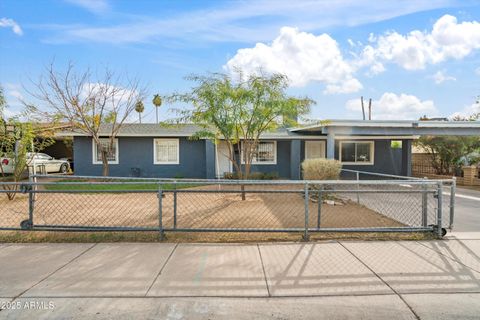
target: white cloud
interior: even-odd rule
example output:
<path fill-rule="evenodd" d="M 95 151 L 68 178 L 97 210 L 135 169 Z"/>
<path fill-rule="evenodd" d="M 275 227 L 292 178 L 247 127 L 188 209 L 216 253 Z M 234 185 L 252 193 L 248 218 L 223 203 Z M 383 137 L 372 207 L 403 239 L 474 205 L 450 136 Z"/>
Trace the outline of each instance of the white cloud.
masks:
<path fill-rule="evenodd" d="M 472 104 L 464 107 L 461 111 L 457 112 L 455 112 L 448 117 L 450 118 L 460 117 L 463 118 L 467 118 L 472 115 L 480 113 L 480 103 L 474 103 Z"/>
<path fill-rule="evenodd" d="M 106 0 L 64 0 L 67 2 L 76 5 L 96 14 L 104 13 L 104 12 L 108 11 L 110 7 L 108 1 Z"/>
<path fill-rule="evenodd" d="M 450 15 L 444 15 L 436 21 L 430 32 L 416 30 L 412 31 L 405 35 L 400 34 L 394 31 L 378 36 L 370 35 L 369 40 L 372 44 L 365 47 L 360 60 L 365 64 L 381 61 L 395 63 L 408 70 L 413 70 L 424 69 L 426 65 L 439 63 L 451 59 L 461 59 L 468 55 L 473 51 L 480 48 L 480 23 L 476 21 L 458 23 L 457 18 Z"/>
<path fill-rule="evenodd" d="M 17 107 L 22 105 L 22 101 L 25 100 L 23 95 L 22 93 L 22 89 L 21 85 L 13 83 L 6 83 L 4 84 L 5 90 L 5 95 L 10 106 L 15 106 Z"/>
<path fill-rule="evenodd" d="M 394 93 L 386 92 L 377 100 L 372 101 L 372 119 L 383 120 L 410 120 L 419 119 L 421 116 L 426 115 L 431 116 L 436 114 L 437 110 L 432 100 L 426 100 L 422 101 L 414 95 L 402 94 L 404 93 L 398 95 Z M 347 101 L 346 106 L 347 110 L 358 112 L 359 118 L 361 115 L 361 108 L 360 99 L 354 99 Z M 367 113 L 367 103 L 365 103 L 365 108 Z"/>
<path fill-rule="evenodd" d="M 337 1 L 321 0 L 300 0 L 296 1 L 286 0 L 257 0 L 255 1 L 228 1 L 223 4 L 213 5 L 205 4 L 202 9 L 191 10 L 180 14 L 166 14 L 162 11 L 148 15 L 127 17 L 124 22 L 117 24 L 111 24 L 107 22 L 101 26 L 94 26 L 87 24 L 57 25 L 54 29 L 55 33 L 44 41 L 54 42 L 90 41 L 115 44 L 130 43 L 142 43 L 152 41 L 156 41 L 160 38 L 205 42 L 224 41 L 250 43 L 270 41 L 282 26 L 295 26 L 302 30 L 311 32 L 317 30 L 339 26 L 352 26 L 381 21 L 412 13 L 450 6 L 450 0 L 433 1 L 429 0 L 405 0 L 397 2 L 392 1 L 348 0 Z M 84 0 L 67 0 L 93 10 L 100 10 L 106 1 Z"/>
<path fill-rule="evenodd" d="M 0 27 L 11 28 L 14 33 L 21 36 L 22 34 L 23 36 L 23 31 L 16 21 L 12 20 L 14 19 L 2 18 L 0 20 Z"/>
<path fill-rule="evenodd" d="M 361 83 L 353 77 L 354 69 L 343 57 L 336 41 L 327 34 L 316 36 L 310 33 L 302 32 L 295 28 L 283 27 L 280 31 L 280 35 L 269 45 L 262 43 L 258 43 L 252 48 L 239 49 L 234 57 L 230 59 L 224 67 L 227 71 L 234 72 L 236 68 L 240 68 L 247 74 L 257 73 L 260 69 L 268 73 L 278 72 L 287 75 L 291 82 L 292 86 L 301 87 L 312 81 L 318 81 L 326 84 L 326 93 L 339 93 L 356 92 L 362 88 Z"/>
<path fill-rule="evenodd" d="M 87 99 L 98 96 L 101 97 L 110 97 L 109 102 L 115 105 L 125 103 L 130 99 L 136 100 L 139 96 L 139 93 L 136 91 L 126 89 L 119 86 L 107 85 L 104 83 L 85 83 L 82 88 L 80 94 L 80 99 Z"/>
<path fill-rule="evenodd" d="M 456 79 L 455 77 L 446 75 L 443 71 L 438 71 L 433 75 L 431 77 L 434 81 L 436 84 L 440 84 L 446 81 L 456 81 Z"/>
<path fill-rule="evenodd" d="M 5 108 L 3 111 L 3 116 L 5 119 L 9 119 L 20 116 L 21 114 L 21 112 L 17 110 L 12 110 L 8 108 Z"/>

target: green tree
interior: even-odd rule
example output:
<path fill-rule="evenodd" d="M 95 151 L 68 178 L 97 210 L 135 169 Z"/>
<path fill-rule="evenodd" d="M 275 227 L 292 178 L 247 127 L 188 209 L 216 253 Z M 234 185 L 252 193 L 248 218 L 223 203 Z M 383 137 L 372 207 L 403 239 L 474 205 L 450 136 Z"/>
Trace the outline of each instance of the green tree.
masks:
<path fill-rule="evenodd" d="M 471 153 L 480 149 L 480 136 L 423 136 L 414 143 L 423 149 L 430 155 L 432 168 L 433 167 L 438 175 L 454 174 L 461 169 L 462 164 L 461 159 Z M 452 121 L 477 121 L 480 117 L 480 112 L 466 117 L 460 116 L 455 116 Z M 429 120 L 424 116 L 423 120 Z"/>
<path fill-rule="evenodd" d="M 160 95 L 159 94 L 155 94 L 152 100 L 153 105 L 154 104 L 156 112 L 156 123 L 159 123 L 158 116 L 158 109 L 162 104 L 162 99 Z"/>
<path fill-rule="evenodd" d="M 470 153 L 480 148 L 480 137 L 454 136 L 424 136 L 416 141 L 416 144 L 426 151 L 430 155 L 432 168 L 433 167 L 438 175 L 446 175 L 455 174 L 455 172 L 461 168 L 460 159 Z"/>
<path fill-rule="evenodd" d="M 20 181 L 24 176 L 26 171 L 31 164 L 32 159 L 27 156 L 27 152 L 38 152 L 50 145 L 54 143 L 53 136 L 54 131 L 53 126 L 47 126 L 31 121 L 20 121 L 15 117 L 6 118 L 5 111 L 7 107 L 7 103 L 3 93 L 2 87 L 0 85 L 0 160 L 0 175 L 2 180 L 16 182 Z M 8 200 L 13 200 L 17 194 L 18 185 L 2 185 L 2 188 L 7 191 L 6 193 Z M 12 174 L 7 174 L 4 169 L 4 161 L 14 168 Z"/>
<path fill-rule="evenodd" d="M 142 101 L 138 101 L 135 105 L 135 110 L 139 115 L 139 123 L 142 123 L 141 116 L 141 115 L 144 111 L 144 105 Z"/>
<path fill-rule="evenodd" d="M 227 155 L 240 179 L 249 179 L 252 163 L 262 134 L 276 129 L 282 126 L 294 125 L 298 116 L 305 115 L 313 102 L 310 98 L 296 98 L 287 94 L 288 82 L 287 77 L 281 74 L 266 75 L 262 74 L 245 77 L 239 72 L 237 80 L 226 74 L 214 74 L 206 76 L 195 75 L 186 78 L 196 83 L 190 92 L 168 96 L 168 101 L 186 103 L 194 108 L 176 110 L 178 117 L 176 122 L 193 123 L 201 128 L 194 137 L 212 139 L 216 144 L 221 140 L 227 144 L 229 150 Z M 240 154 L 241 159 L 237 158 L 236 153 Z"/>

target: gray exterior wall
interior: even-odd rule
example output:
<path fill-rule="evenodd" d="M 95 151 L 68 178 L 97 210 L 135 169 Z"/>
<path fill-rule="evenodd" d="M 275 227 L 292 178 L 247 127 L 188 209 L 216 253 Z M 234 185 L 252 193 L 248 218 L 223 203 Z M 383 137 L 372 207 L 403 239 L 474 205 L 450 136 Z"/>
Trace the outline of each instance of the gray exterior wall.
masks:
<path fill-rule="evenodd" d="M 180 163 L 176 165 L 153 165 L 153 139 L 162 137 L 119 137 L 119 164 L 109 164 L 110 176 L 132 176 L 132 168 L 139 168 L 141 177 L 190 178 L 215 178 L 215 145 L 209 140 L 190 140 L 186 138 L 180 138 Z M 411 140 L 402 140 L 402 149 L 392 149 L 390 140 L 375 140 L 375 146 L 374 165 L 343 165 L 347 169 L 398 175 L 410 175 L 411 165 Z M 291 179 L 301 179 L 301 163 L 305 157 L 305 141 L 299 140 L 277 140 L 277 165 L 253 165 L 251 172 L 277 173 L 280 178 Z M 88 137 L 75 137 L 73 151 L 75 175 L 102 175 L 102 164 L 92 164 L 92 139 Z M 339 153 L 339 142 L 335 141 L 335 158 L 338 159 Z"/>
<path fill-rule="evenodd" d="M 119 149 L 119 164 L 109 164 L 110 176 L 132 176 L 132 168 L 140 168 L 140 177 L 191 178 L 211 178 L 207 174 L 214 174 L 214 149 L 212 145 L 208 145 L 205 140 L 189 140 L 185 138 L 180 138 L 179 145 L 180 149 L 179 151 L 180 159 L 179 164 L 153 164 L 153 141 L 154 137 L 118 137 Z M 76 175 L 89 175 L 100 176 L 102 173 L 102 164 L 92 164 L 92 139 L 89 137 L 74 137 L 74 163 Z M 207 151 L 212 153 L 212 155 L 206 156 Z"/>
<path fill-rule="evenodd" d="M 343 168 L 347 169 L 363 171 L 396 175 L 409 175 L 409 167 L 406 163 L 405 165 L 401 162 L 408 162 L 411 157 L 411 140 L 402 140 L 402 148 L 395 149 L 391 148 L 391 140 L 373 140 L 375 145 L 374 150 L 374 165 L 343 165 Z M 339 159 L 339 141 L 335 141 L 335 159 Z M 365 141 L 373 141 L 371 140 L 365 139 Z M 362 140 L 354 140 L 358 142 Z M 410 145 L 410 148 L 405 147 Z"/>

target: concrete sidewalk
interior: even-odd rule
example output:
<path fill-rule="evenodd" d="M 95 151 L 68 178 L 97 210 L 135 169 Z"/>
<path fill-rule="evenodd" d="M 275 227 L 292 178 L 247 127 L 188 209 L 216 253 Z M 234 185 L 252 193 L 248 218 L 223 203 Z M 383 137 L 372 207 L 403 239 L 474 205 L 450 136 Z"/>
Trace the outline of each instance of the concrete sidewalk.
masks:
<path fill-rule="evenodd" d="M 310 243 L 234 244 L 106 243 L 92 244 L 0 244 L 0 308 L 0 318 L 14 319 L 49 318 L 81 318 L 250 319 L 255 318 L 330 319 L 334 318 L 351 319 L 477 319 L 480 314 L 480 233 L 455 234 L 442 241 L 396 242 L 337 241 Z"/>

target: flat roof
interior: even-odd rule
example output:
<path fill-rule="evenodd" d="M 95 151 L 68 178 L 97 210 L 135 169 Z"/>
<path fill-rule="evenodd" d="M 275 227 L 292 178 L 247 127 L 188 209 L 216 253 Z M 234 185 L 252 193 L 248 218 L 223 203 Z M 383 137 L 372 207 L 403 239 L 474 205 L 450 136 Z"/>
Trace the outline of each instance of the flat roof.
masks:
<path fill-rule="evenodd" d="M 429 121 L 407 120 L 393 121 L 395 120 L 322 120 L 314 124 L 308 124 L 292 128 L 280 128 L 275 131 L 262 133 L 261 139 L 321 139 L 331 132 L 341 135 L 374 136 L 407 136 L 430 135 L 480 135 L 480 121 Z M 117 135 L 119 137 L 191 137 L 202 128 L 193 124 L 163 125 L 152 123 L 138 124 L 140 123 L 125 123 L 121 127 Z M 78 130 L 62 131 L 55 135 L 59 137 L 72 136 L 90 136 L 84 132 Z M 101 136 L 109 136 L 113 126 L 109 124 L 105 124 L 100 127 L 99 132 Z"/>
<path fill-rule="evenodd" d="M 480 128 L 480 121 L 430 121 L 408 120 L 343 120 L 333 119 L 331 120 L 319 120 L 317 124 L 312 124 L 290 128 L 290 130 L 294 132 L 301 131 L 313 131 L 328 127 L 358 127 L 367 128 L 371 127 L 380 128 Z"/>

